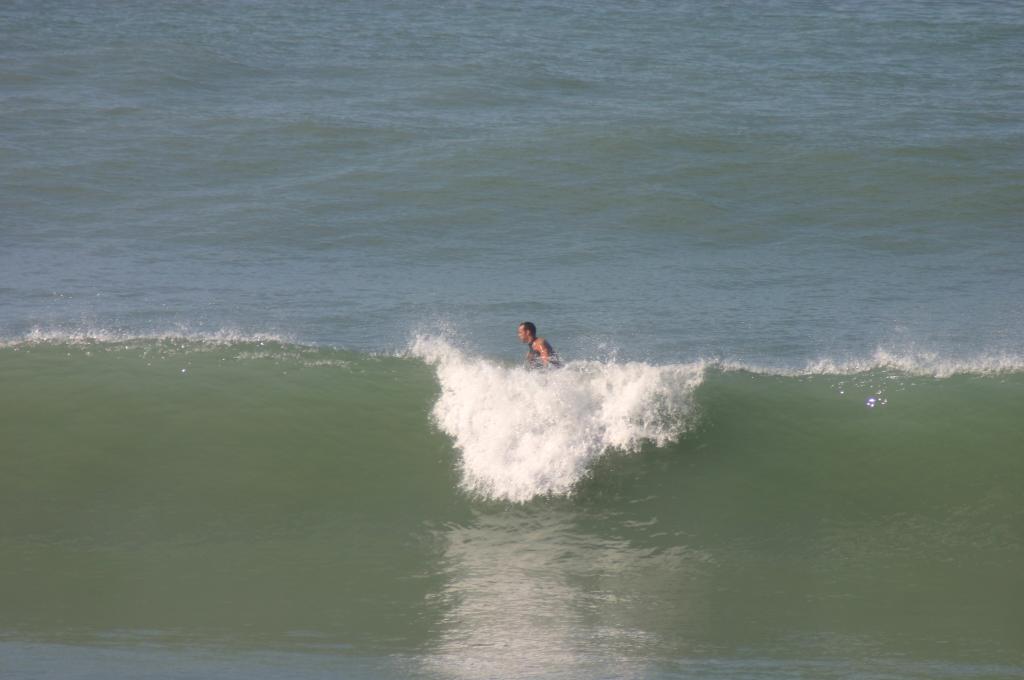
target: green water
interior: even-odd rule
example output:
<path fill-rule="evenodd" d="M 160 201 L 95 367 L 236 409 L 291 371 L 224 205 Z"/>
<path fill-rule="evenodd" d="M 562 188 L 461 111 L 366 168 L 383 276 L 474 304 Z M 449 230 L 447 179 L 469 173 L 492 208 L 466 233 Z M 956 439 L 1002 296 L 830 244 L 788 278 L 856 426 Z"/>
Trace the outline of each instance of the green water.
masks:
<path fill-rule="evenodd" d="M 250 656 L 260 650 L 314 678 L 325 653 L 354 674 L 471 675 L 631 674 L 797 677 L 863 672 L 932 678 L 931 663 L 959 676 L 1020 676 L 1020 566 L 1024 557 L 1019 411 L 1024 384 L 1019 373 L 938 378 L 882 369 L 846 375 L 777 376 L 709 367 L 695 391 L 687 431 L 672 445 L 602 453 L 564 496 L 541 495 L 524 504 L 480 497 L 462 487 L 461 452 L 430 417 L 441 390 L 431 366 L 415 358 L 371 357 L 342 351 L 266 343 L 216 345 L 148 340 L 129 344 L 25 345 L 0 349 L 4 450 L 0 468 L 0 617 L 8 671 L 39 663 L 54 649 L 111 649 L 95 668 L 109 669 L 177 649 L 196 677 L 218 668 L 203 650 L 215 646 L 236 670 L 264 665 Z M 863 396 L 882 392 L 886 404 L 867 409 Z"/>

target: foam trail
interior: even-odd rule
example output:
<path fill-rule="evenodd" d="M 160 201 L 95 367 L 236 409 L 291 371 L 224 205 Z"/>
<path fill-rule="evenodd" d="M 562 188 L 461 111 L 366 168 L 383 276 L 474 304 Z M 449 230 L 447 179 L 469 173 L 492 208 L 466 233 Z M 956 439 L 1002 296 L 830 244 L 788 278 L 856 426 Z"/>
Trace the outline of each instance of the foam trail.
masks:
<path fill-rule="evenodd" d="M 1024 366 L 1024 359 L 1021 355 L 1008 353 L 979 355 L 970 357 L 952 357 L 926 351 L 900 351 L 878 348 L 869 359 L 840 362 L 824 359 L 809 363 L 805 372 L 812 374 L 845 374 L 860 373 L 878 369 L 889 369 L 912 375 L 946 378 L 956 375 L 994 375 L 1020 372 Z"/>
<path fill-rule="evenodd" d="M 934 352 L 915 350 L 901 350 L 878 348 L 871 355 L 860 358 L 839 359 L 826 357 L 806 362 L 803 366 L 795 367 L 764 366 L 737 361 L 715 361 L 708 364 L 724 371 L 743 371 L 765 375 L 792 377 L 820 375 L 851 375 L 864 374 L 879 370 L 894 371 L 911 376 L 947 378 L 957 375 L 1000 375 L 1024 372 L 1024 355 L 1004 352 L 961 357 L 944 355 Z"/>
<path fill-rule="evenodd" d="M 409 352 L 435 366 L 442 391 L 432 411 L 438 427 L 453 438 L 461 453 L 465 488 L 486 497 L 521 502 L 538 496 L 567 494 L 586 473 L 588 465 L 608 449 L 635 451 L 646 441 L 662 446 L 678 438 L 691 420 L 693 392 L 703 379 L 704 363 L 657 366 L 636 362 L 618 364 L 589 361 L 572 362 L 558 371 L 528 371 L 521 367 L 508 367 L 489 360 L 469 357 L 440 338 L 419 336 Z"/>
<path fill-rule="evenodd" d="M 35 327 L 23 335 L 0 339 L 0 347 L 12 347 L 38 345 L 78 345 L 167 342 L 172 343 L 196 343 L 200 345 L 221 346 L 249 343 L 265 343 L 289 344 L 295 341 L 288 336 L 270 333 L 249 333 L 234 329 L 224 328 L 213 331 L 199 331 L 182 326 L 158 331 L 138 332 L 101 328 L 88 328 L 72 329 Z"/>

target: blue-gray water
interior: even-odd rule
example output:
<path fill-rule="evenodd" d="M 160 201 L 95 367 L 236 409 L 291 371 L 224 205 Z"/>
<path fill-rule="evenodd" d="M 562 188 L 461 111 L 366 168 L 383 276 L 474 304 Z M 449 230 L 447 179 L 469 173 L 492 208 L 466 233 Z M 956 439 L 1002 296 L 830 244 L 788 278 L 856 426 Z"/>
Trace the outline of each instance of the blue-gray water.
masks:
<path fill-rule="evenodd" d="M 1024 4 L 1017 2 L 437 2 L 254 2 L 6 2 L 0 5 L 0 457 L 6 481 L 0 552 L 0 671 L 10 677 L 171 677 L 164 659 L 179 658 L 181 676 L 318 677 L 335 672 L 369 676 L 1022 677 L 1024 669 L 1020 592 L 1024 426 Z M 515 327 L 533 319 L 571 366 L 559 379 L 520 372 Z M 555 397 L 517 409 L 534 389 Z M 221 572 L 248 566 L 236 583 Z"/>

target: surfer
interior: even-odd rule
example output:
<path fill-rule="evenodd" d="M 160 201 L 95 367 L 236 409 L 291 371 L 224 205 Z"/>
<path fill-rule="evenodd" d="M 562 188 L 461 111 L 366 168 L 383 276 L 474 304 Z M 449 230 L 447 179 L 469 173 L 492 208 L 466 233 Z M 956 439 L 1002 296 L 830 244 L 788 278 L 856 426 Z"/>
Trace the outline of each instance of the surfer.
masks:
<path fill-rule="evenodd" d="M 548 368 L 560 367 L 560 362 L 557 355 L 548 341 L 537 336 L 536 326 L 532 322 L 524 321 L 518 327 L 518 336 L 521 342 L 528 345 L 528 349 L 525 359 L 527 368 L 543 367 Z"/>

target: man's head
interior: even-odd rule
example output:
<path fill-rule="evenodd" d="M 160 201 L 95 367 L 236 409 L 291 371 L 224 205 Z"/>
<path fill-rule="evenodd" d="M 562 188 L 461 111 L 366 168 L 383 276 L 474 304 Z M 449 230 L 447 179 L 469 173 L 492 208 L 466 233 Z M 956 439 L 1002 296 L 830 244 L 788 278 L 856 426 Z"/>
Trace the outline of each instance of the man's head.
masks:
<path fill-rule="evenodd" d="M 536 327 L 532 322 L 524 321 L 518 326 L 518 336 L 522 343 L 527 343 L 532 342 L 536 337 Z"/>

